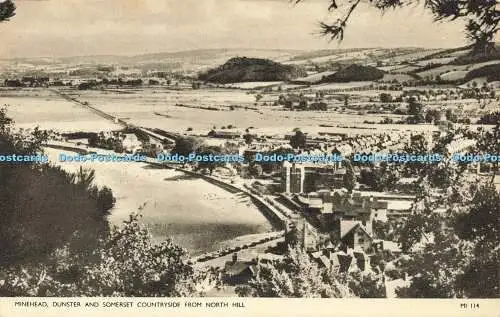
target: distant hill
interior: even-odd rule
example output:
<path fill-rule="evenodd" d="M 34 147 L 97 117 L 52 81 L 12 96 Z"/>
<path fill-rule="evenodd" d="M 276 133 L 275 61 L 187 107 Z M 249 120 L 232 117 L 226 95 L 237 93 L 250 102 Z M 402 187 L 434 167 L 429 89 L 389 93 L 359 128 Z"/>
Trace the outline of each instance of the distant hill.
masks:
<path fill-rule="evenodd" d="M 464 81 L 469 81 L 476 78 L 482 77 L 486 77 L 488 82 L 496 81 L 500 81 L 500 60 L 498 64 L 487 65 L 473 70 L 467 73 L 464 79 Z"/>
<path fill-rule="evenodd" d="M 199 79 L 204 81 L 223 84 L 227 83 L 248 82 L 284 81 L 286 81 L 306 75 L 306 73 L 295 66 L 289 65 L 284 65 L 267 59 L 240 57 L 230 58 L 225 64 L 207 71 L 199 75 Z"/>
<path fill-rule="evenodd" d="M 378 80 L 383 78 L 385 72 L 375 67 L 371 66 L 365 66 L 353 64 L 342 69 L 331 75 L 323 77 L 321 81 L 322 83 L 341 82 L 364 81 L 373 81 Z"/>

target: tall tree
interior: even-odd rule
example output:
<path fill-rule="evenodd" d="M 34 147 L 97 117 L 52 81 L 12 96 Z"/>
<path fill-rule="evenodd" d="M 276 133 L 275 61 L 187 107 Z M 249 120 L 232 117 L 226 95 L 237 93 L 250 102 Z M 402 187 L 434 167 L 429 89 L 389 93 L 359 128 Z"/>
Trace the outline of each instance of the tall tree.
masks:
<path fill-rule="evenodd" d="M 356 184 L 356 179 L 354 171 L 352 164 L 349 160 L 344 160 L 343 164 L 345 165 L 346 169 L 346 174 L 344 175 L 343 182 L 344 187 L 348 190 L 351 191 L 355 188 Z"/>
<path fill-rule="evenodd" d="M 467 186 L 457 180 L 445 194 L 439 195 L 430 187 L 419 198 L 419 203 L 414 204 L 413 213 L 398 230 L 404 253 L 407 252 L 418 243 L 425 243 L 420 248 L 414 249 L 403 269 L 411 276 L 411 284 L 397 291 L 398 297 L 439 298 L 469 297 L 476 298 L 492 298 L 500 296 L 499 287 L 500 247 L 498 243 L 500 237 L 499 233 L 500 209 L 500 193 L 490 184 L 474 184 Z M 438 207 L 442 207 L 443 203 L 447 206 L 446 212 L 435 212 Z"/>
<path fill-rule="evenodd" d="M 455 219 L 455 231 L 459 237 L 474 244 L 474 248 L 472 253 L 473 259 L 463 274 L 458 281 L 459 287 L 467 297 L 480 298 L 499 297 L 500 295 L 500 226 L 500 192 L 491 184 L 479 187 L 470 204 L 463 213 L 458 213 Z"/>
<path fill-rule="evenodd" d="M 294 148 L 305 148 L 306 144 L 306 136 L 301 130 L 297 129 L 296 129 L 295 133 L 290 140 L 290 145 Z"/>

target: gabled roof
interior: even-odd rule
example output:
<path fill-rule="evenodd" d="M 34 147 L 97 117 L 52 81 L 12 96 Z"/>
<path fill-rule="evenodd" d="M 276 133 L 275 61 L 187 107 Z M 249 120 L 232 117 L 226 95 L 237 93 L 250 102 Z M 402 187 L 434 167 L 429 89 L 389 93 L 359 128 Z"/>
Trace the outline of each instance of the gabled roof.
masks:
<path fill-rule="evenodd" d="M 357 226 L 361 224 L 361 222 L 360 221 L 342 220 L 341 219 L 340 226 L 340 230 L 341 238 L 342 238 L 346 235 L 353 229 Z"/>
<path fill-rule="evenodd" d="M 349 255 L 344 255 L 340 254 L 339 253 L 338 258 L 340 265 L 339 271 L 342 272 L 348 272 L 350 269 L 353 263 L 353 257 L 352 257 Z"/>
<path fill-rule="evenodd" d="M 358 228 L 359 228 L 365 232 L 371 238 L 371 234 L 367 232 L 366 228 L 362 225 L 361 221 L 343 220 L 341 220 L 340 225 L 341 235 L 341 239 L 342 239 L 352 231 L 357 229 Z"/>
<path fill-rule="evenodd" d="M 318 259 L 322 254 L 322 252 L 320 251 L 315 251 L 317 252 L 312 252 L 311 255 L 313 258 Z"/>
<path fill-rule="evenodd" d="M 225 267 L 225 272 L 229 275 L 238 275 L 242 273 L 247 269 L 253 270 L 252 266 L 254 266 L 254 262 L 252 261 L 239 261 L 234 263 L 232 262 L 226 262 Z"/>

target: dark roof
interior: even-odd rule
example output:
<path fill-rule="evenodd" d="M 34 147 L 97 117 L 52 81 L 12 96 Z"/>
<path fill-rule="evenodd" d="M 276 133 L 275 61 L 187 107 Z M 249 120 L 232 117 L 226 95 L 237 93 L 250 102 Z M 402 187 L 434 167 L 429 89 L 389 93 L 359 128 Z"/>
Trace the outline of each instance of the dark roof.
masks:
<path fill-rule="evenodd" d="M 229 261 L 231 262 L 226 262 L 225 267 L 225 273 L 229 275 L 238 275 L 243 273 L 246 269 L 250 269 L 251 272 L 255 271 L 253 270 L 255 269 L 251 266 L 255 266 L 254 262 L 252 261 L 239 261 L 235 262 Z"/>

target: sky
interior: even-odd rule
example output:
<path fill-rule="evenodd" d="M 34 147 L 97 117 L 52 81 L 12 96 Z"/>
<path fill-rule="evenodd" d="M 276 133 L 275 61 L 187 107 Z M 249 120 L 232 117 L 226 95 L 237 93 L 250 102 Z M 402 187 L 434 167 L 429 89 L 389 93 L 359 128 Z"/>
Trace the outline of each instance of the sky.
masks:
<path fill-rule="evenodd" d="M 319 21 L 334 21 L 339 15 L 327 13 L 328 0 L 306 0 L 295 6 L 288 0 L 16 0 L 17 14 L 9 21 L 0 24 L 0 58 L 77 56 L 106 54 L 129 55 L 214 48 L 297 49 L 309 50 L 364 47 L 428 47 L 445 48 L 465 45 L 462 22 L 433 23 L 431 15 L 419 5 L 389 11 L 383 14 L 368 5 L 360 6 L 347 27 L 344 41 L 340 44 L 319 35 Z"/>

